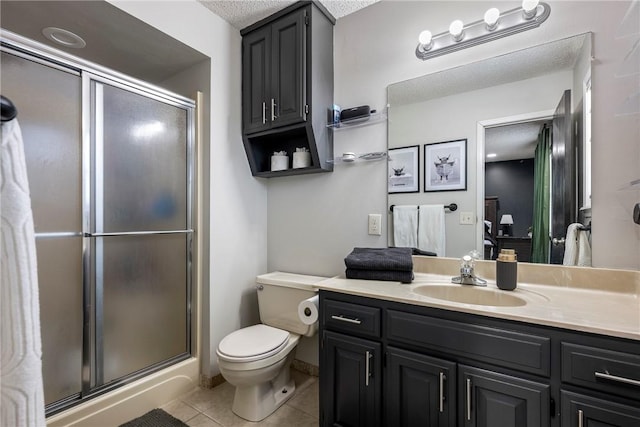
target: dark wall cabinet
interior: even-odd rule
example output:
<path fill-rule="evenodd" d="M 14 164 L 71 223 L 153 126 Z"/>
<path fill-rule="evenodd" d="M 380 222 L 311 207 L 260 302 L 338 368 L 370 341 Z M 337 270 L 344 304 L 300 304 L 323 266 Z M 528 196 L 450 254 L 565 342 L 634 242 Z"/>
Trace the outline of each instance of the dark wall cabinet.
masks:
<path fill-rule="evenodd" d="M 529 324 L 348 295 L 320 290 L 320 323 L 321 343 L 320 366 L 320 426 L 469 427 L 533 427 L 640 426 L 640 342 L 588 334 Z"/>
<path fill-rule="evenodd" d="M 242 37 L 242 95 L 243 139 L 248 159 L 253 175 L 266 177 L 327 171 L 332 170 L 332 163 L 326 162 L 333 157 L 332 134 L 326 126 L 328 112 L 333 104 L 333 17 L 313 2 L 298 2 L 280 12 L 241 31 Z M 292 158 L 296 148 L 307 148 L 311 154 L 311 164 L 307 167 L 293 169 Z M 271 172 L 271 154 L 285 150 L 289 157 L 289 169 Z"/>

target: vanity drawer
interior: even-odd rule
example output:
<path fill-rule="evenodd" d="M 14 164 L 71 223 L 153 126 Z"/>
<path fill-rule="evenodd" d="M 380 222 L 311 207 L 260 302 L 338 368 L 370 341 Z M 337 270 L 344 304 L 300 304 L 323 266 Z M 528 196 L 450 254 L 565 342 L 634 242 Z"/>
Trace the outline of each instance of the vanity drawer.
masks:
<path fill-rule="evenodd" d="M 544 376 L 550 376 L 550 338 L 485 326 L 474 325 L 392 310 L 387 310 L 388 341 L 444 352 Z"/>
<path fill-rule="evenodd" d="M 628 397 L 640 398 L 640 354 L 625 353 L 593 347 L 585 346 L 563 342 L 561 346 L 562 352 L 562 381 L 576 385 L 596 389 L 600 391 L 622 395 Z"/>
<path fill-rule="evenodd" d="M 322 315 L 323 316 L 324 328 L 333 330 L 346 332 L 379 339 L 381 331 L 381 309 L 362 305 L 326 299 L 324 303 Z"/>

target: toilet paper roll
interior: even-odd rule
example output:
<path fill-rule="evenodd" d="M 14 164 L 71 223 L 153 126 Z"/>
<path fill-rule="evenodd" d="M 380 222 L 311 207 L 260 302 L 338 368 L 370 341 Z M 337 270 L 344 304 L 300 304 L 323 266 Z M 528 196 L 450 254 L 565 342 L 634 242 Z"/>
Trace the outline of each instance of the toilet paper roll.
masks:
<path fill-rule="evenodd" d="M 317 295 L 302 301 L 298 306 L 298 315 L 300 319 L 303 323 L 307 325 L 311 325 L 317 322 L 319 317 L 319 313 L 318 306 L 319 302 L 319 298 Z"/>

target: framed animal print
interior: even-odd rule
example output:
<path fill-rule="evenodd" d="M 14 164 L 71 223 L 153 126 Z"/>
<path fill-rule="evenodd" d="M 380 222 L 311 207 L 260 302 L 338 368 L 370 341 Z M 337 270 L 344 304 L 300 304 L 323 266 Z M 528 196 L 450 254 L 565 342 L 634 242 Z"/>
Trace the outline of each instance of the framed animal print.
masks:
<path fill-rule="evenodd" d="M 419 192 L 419 145 L 405 147 L 388 149 L 388 193 L 404 193 Z"/>
<path fill-rule="evenodd" d="M 466 176 L 467 166 L 467 139 L 455 140 L 429 144 L 424 144 L 424 192 L 447 191 L 455 191 L 466 190 L 467 182 Z"/>

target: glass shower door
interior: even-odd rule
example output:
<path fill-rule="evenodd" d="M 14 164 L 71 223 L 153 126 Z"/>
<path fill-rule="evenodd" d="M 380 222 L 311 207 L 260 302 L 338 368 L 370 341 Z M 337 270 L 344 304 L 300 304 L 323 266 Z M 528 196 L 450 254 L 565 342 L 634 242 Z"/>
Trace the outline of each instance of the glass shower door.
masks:
<path fill-rule="evenodd" d="M 36 237 L 42 347 L 42 366 L 45 404 L 78 397 L 82 389 L 83 337 L 82 204 L 81 79 L 78 72 L 50 65 L 43 61 L 3 48 L 0 61 L 2 94 L 11 99 L 18 109 L 18 119 L 22 131 Z"/>
<path fill-rule="evenodd" d="M 91 297 L 95 309 L 92 314 L 95 327 L 92 344 L 94 374 L 91 379 L 91 388 L 99 387 L 132 374 L 189 356 L 190 347 L 189 325 L 191 228 L 191 199 L 192 163 L 189 131 L 190 109 L 113 82 L 91 77 L 90 82 L 92 104 L 91 177 L 90 220 L 88 236 L 93 254 Z"/>
<path fill-rule="evenodd" d="M 191 326 L 193 154 L 194 106 L 192 102 L 151 87 L 106 73 L 97 76 L 79 66 L 56 61 L 44 54 L 31 54 L 30 49 L 2 45 L 0 57 L 2 94 L 12 100 L 19 112 L 18 117 L 22 130 L 36 236 L 42 346 L 42 363 L 46 414 L 50 415 L 188 357 L 192 349 Z"/>

